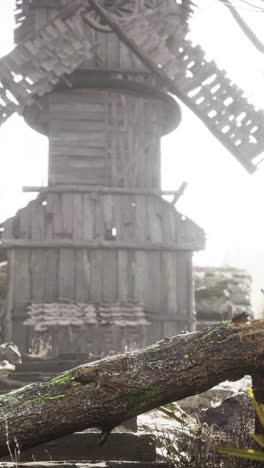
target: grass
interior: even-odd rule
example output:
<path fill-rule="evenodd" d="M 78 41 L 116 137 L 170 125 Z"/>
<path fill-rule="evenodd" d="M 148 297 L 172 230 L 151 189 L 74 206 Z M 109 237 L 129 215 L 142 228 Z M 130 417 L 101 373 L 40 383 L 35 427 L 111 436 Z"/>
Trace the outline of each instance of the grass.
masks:
<path fill-rule="evenodd" d="M 209 427 L 198 422 L 194 430 L 189 427 L 187 423 L 183 424 L 180 429 L 175 433 L 157 430 L 157 445 L 161 454 L 162 460 L 166 462 L 169 467 L 188 468 L 261 468 L 264 464 L 256 461 L 236 457 L 219 453 L 212 449 L 217 444 L 241 448 L 245 446 L 253 449 L 257 448 L 250 434 L 254 431 L 254 420 L 248 408 L 245 407 L 241 419 L 232 431 L 224 432 L 214 426 Z"/>

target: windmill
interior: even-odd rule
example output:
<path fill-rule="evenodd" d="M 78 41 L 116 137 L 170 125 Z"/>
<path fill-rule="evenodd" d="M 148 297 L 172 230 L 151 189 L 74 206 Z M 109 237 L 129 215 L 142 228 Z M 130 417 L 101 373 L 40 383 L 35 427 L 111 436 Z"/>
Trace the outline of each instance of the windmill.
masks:
<path fill-rule="evenodd" d="M 60 340 L 60 346 L 72 346 L 74 333 L 81 350 L 93 349 L 108 351 L 119 347 L 122 339 L 132 338 L 141 344 L 184 329 L 193 329 L 194 323 L 192 283 L 192 252 L 204 247 L 204 233 L 199 227 L 176 211 L 173 205 L 161 198 L 160 175 L 160 137 L 178 126 L 181 120 L 180 107 L 170 95 L 175 95 L 203 121 L 207 127 L 250 173 L 255 169 L 255 158 L 263 151 L 264 143 L 261 131 L 263 112 L 257 111 L 243 96 L 243 92 L 220 71 L 214 62 L 206 62 L 203 50 L 186 39 L 192 3 L 186 0 L 100 0 L 17 0 L 15 49 L 0 61 L 0 124 L 16 112 L 20 113 L 31 126 L 49 137 L 49 164 L 48 187 L 39 189 L 39 197 L 3 224 L 2 248 L 7 250 L 9 278 L 7 300 L 4 313 L 5 339 L 12 337 L 23 349 L 28 345 L 28 328 L 41 332 L 54 330 L 58 338 L 58 329 L 66 331 Z"/>

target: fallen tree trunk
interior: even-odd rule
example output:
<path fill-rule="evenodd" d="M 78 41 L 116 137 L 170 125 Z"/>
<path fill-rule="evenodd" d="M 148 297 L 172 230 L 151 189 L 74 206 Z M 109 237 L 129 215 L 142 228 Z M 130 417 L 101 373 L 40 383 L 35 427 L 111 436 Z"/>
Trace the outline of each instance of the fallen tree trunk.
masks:
<path fill-rule="evenodd" d="M 20 450 L 89 427 L 102 427 L 102 440 L 116 426 L 126 420 L 156 407 L 202 392 L 227 379 L 236 380 L 247 374 L 259 376 L 264 370 L 264 319 L 246 322 L 225 322 L 198 332 L 167 338 L 147 348 L 130 353 L 108 357 L 92 363 L 83 365 L 63 373 L 47 382 L 32 384 L 4 395 L 0 396 L 0 455 L 7 455 L 9 447 L 19 446 Z"/>

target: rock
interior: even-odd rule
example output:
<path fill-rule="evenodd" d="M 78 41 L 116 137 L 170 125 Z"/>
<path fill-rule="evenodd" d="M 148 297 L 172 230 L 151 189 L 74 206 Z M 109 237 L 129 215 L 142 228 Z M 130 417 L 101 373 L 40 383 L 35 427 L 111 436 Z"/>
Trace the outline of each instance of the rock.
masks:
<path fill-rule="evenodd" d="M 190 415 L 200 414 L 201 410 L 209 408 L 218 404 L 227 398 L 235 395 L 240 392 L 245 392 L 246 388 L 251 385 L 251 377 L 247 376 L 242 379 L 236 382 L 226 381 L 201 394 L 186 398 L 182 400 L 177 402 L 181 409 Z"/>
<path fill-rule="evenodd" d="M 195 285 L 195 305 L 197 321 L 197 329 L 201 329 L 213 322 L 224 320 L 231 320 L 233 316 L 245 312 L 252 317 L 250 297 L 251 287 L 251 279 L 249 274 L 243 270 L 230 267 L 196 267 L 194 271 Z"/>
<path fill-rule="evenodd" d="M 5 376 L 9 375 L 10 373 L 15 371 L 15 367 L 14 365 L 9 363 L 7 360 L 2 360 L 4 361 L 0 361 L 0 375 Z"/>
<path fill-rule="evenodd" d="M 200 413 L 200 419 L 202 423 L 207 423 L 209 426 L 214 425 L 224 431 L 229 431 L 234 430 L 235 427 L 241 426 L 246 414 L 248 418 L 254 418 L 254 410 L 248 397 L 246 393 L 242 392 L 225 399 L 219 404 L 217 406 L 209 408 L 205 410 Z"/>
<path fill-rule="evenodd" d="M 11 364 L 16 364 L 21 363 L 21 354 L 19 351 L 18 347 L 13 343 L 4 343 L 0 345 L 0 361 L 7 361 Z"/>

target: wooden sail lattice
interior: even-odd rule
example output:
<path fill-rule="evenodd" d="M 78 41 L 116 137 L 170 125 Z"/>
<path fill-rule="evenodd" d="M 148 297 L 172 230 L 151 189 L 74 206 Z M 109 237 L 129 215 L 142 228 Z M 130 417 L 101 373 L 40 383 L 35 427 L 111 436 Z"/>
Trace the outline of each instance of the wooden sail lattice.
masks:
<path fill-rule="evenodd" d="M 219 69 L 214 61 L 208 62 L 205 57 L 205 53 L 200 46 L 193 46 L 191 42 L 180 36 L 179 31 L 175 28 L 172 20 L 164 17 L 159 12 L 143 15 L 135 21 L 131 22 L 126 28 L 125 33 L 131 42 L 139 48 L 142 54 L 152 61 L 172 84 L 172 90 L 184 103 L 188 105 L 218 139 L 240 162 L 250 173 L 257 169 L 253 159 L 264 151 L 264 135 L 262 130 L 264 122 L 264 112 L 256 109 L 243 95 L 243 91 L 228 78 L 225 73 Z"/>
<path fill-rule="evenodd" d="M 75 8 L 75 10 L 65 11 L 47 24 L 38 32 L 31 35 L 14 49 L 11 53 L 0 60 L 0 125 L 14 112 L 22 113 L 25 107 L 32 104 L 35 96 L 41 96 L 51 91 L 64 75 L 73 72 L 82 62 L 86 58 L 92 57 L 94 45 L 85 33 L 84 25 L 81 15 L 81 8 Z"/>
<path fill-rule="evenodd" d="M 142 10 L 139 16 L 122 24 L 122 32 L 135 53 L 134 46 L 140 51 L 140 58 L 150 64 L 151 71 L 158 71 L 165 79 L 167 89 L 181 99 L 205 124 L 212 133 L 240 162 L 250 172 L 254 171 L 260 154 L 264 151 L 264 136 L 262 131 L 264 119 L 264 112 L 255 108 L 243 95 L 243 91 L 230 80 L 223 71 L 219 70 L 215 62 L 206 60 L 204 52 L 199 46 L 194 46 L 186 38 L 186 25 L 192 3 L 188 1 L 182 4 L 184 21 L 179 21 L 179 16 L 172 14 L 166 14 L 164 9 L 159 7 L 169 0 L 161 0 L 158 7 Z M 80 66 L 82 62 L 93 55 L 96 44 L 91 43 L 93 35 L 89 34 L 85 23 L 85 11 L 89 13 L 92 1 L 74 2 L 69 8 L 69 0 L 60 0 L 58 4 L 62 10 L 62 14 L 50 22 L 37 33 L 31 34 L 6 57 L 0 60 L 0 125 L 14 112 L 23 112 L 24 108 L 32 103 L 35 96 L 41 96 L 52 90 L 64 74 L 70 73 Z M 17 0 L 17 24 L 23 24 L 27 19 L 29 4 L 28 0 Z M 111 15 L 105 10 L 110 20 Z"/>

